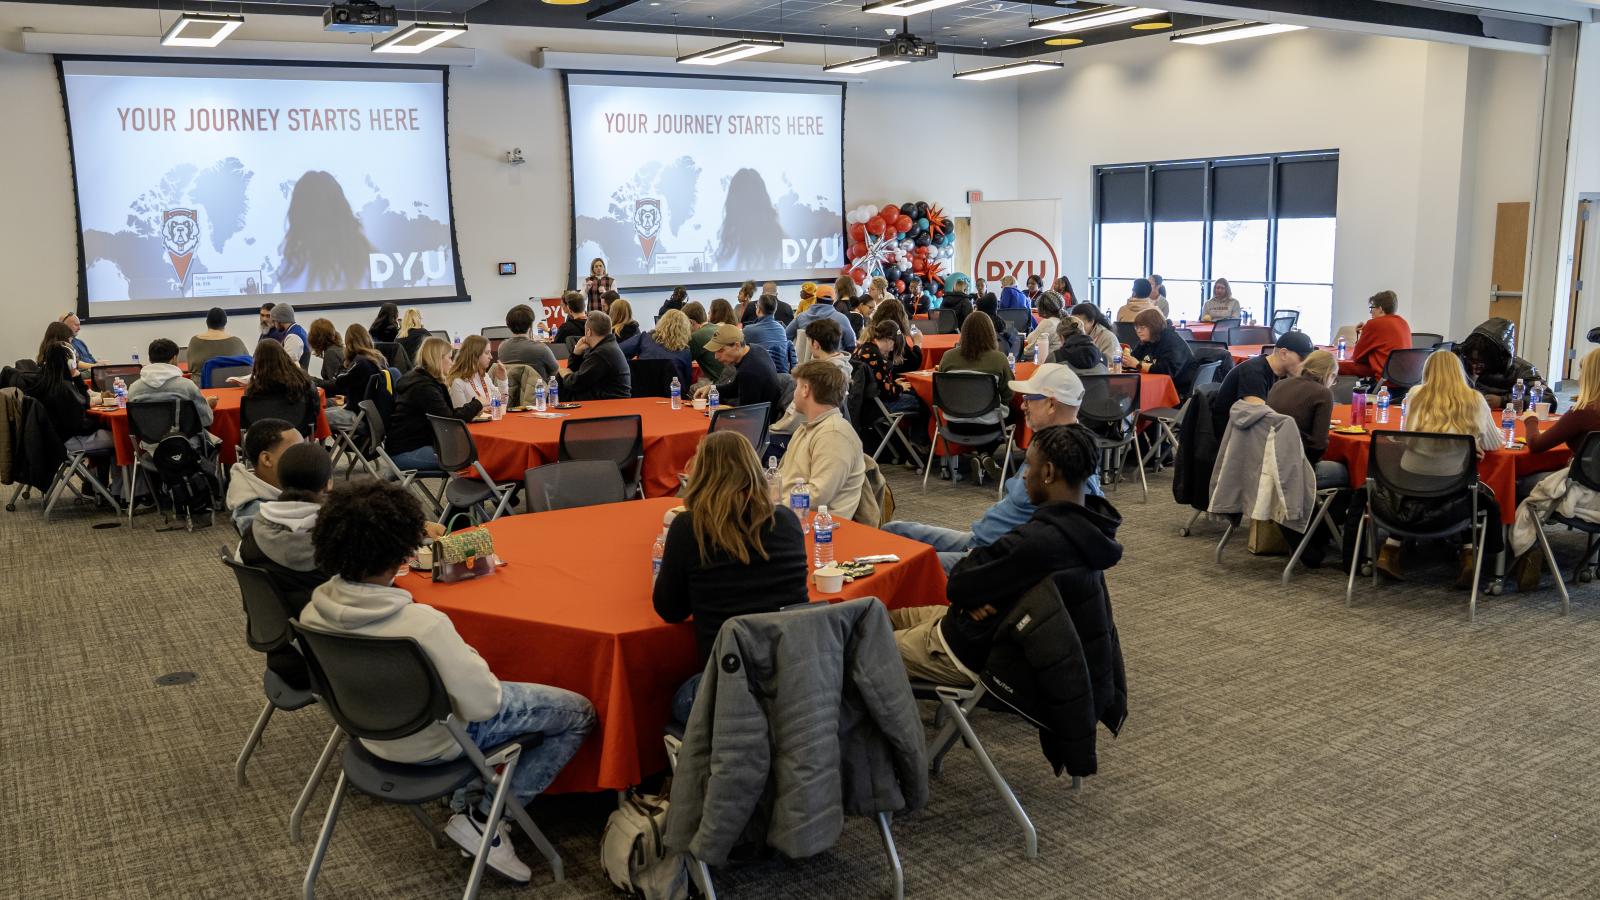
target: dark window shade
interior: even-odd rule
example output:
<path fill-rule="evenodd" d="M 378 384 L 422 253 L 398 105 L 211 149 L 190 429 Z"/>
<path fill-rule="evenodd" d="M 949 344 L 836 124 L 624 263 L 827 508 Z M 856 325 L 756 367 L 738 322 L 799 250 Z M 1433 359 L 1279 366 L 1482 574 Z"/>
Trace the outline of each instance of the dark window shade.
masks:
<path fill-rule="evenodd" d="M 1315 159 L 1311 160 L 1284 160 L 1279 163 L 1277 205 L 1279 218 L 1333 218 L 1336 214 L 1337 180 L 1338 163 L 1336 159 Z"/>
<path fill-rule="evenodd" d="M 1205 170 L 1200 167 L 1182 168 L 1157 168 L 1153 174 L 1153 221 L 1178 222 L 1196 222 L 1204 220 L 1204 188 Z"/>
<path fill-rule="evenodd" d="M 1143 168 L 1102 171 L 1099 176 L 1099 223 L 1141 223 L 1146 220 L 1144 191 L 1145 177 Z"/>
<path fill-rule="evenodd" d="M 1239 165 L 1216 165 L 1213 170 L 1213 219 L 1217 221 L 1233 221 L 1267 219 L 1268 213 L 1268 166 L 1265 162 Z"/>

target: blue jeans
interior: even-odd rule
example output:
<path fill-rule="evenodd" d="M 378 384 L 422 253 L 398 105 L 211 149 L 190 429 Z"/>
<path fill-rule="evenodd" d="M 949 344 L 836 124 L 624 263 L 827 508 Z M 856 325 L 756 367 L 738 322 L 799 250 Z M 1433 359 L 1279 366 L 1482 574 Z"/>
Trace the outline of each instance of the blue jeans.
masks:
<path fill-rule="evenodd" d="M 921 402 L 916 393 L 907 389 L 902 395 L 886 405 L 891 413 L 904 412 L 916 414 L 921 408 Z"/>
<path fill-rule="evenodd" d="M 515 682 L 501 682 L 502 699 L 499 711 L 489 719 L 469 723 L 465 730 L 476 746 L 486 751 L 521 735 L 536 732 L 544 735 L 543 743 L 521 753 L 509 785 L 513 796 L 525 805 L 545 789 L 577 751 L 596 722 L 594 709 L 587 699 L 571 691 L 539 684 Z M 478 795 L 478 809 L 487 815 L 494 798 L 479 785 L 471 789 Z M 467 810 L 468 789 L 462 788 L 452 797 L 451 807 L 458 812 Z"/>
<path fill-rule="evenodd" d="M 437 453 L 432 446 L 428 445 L 398 454 L 391 454 L 391 458 L 400 469 L 405 470 L 432 471 L 438 470 L 440 465 Z"/>
<path fill-rule="evenodd" d="M 674 696 L 671 709 L 672 720 L 679 724 L 686 724 L 692 709 L 699 685 L 703 677 L 703 671 L 692 676 L 681 686 Z"/>
<path fill-rule="evenodd" d="M 976 545 L 973 533 L 919 523 L 896 520 L 883 524 L 880 530 L 926 544 L 934 548 L 947 575 Z"/>
<path fill-rule="evenodd" d="M 1345 464 L 1329 460 L 1323 460 L 1315 463 L 1316 486 L 1318 490 L 1340 487 L 1349 487 L 1349 470 Z"/>

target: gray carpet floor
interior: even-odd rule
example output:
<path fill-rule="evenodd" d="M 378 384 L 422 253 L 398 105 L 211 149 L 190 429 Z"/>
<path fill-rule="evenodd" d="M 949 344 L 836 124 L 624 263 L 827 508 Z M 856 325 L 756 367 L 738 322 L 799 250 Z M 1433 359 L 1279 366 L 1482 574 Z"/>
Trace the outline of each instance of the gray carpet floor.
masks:
<path fill-rule="evenodd" d="M 979 712 L 975 723 L 1040 830 L 1040 858 L 1026 860 L 1020 838 L 972 758 L 958 749 L 934 782 L 930 807 L 894 823 L 910 897 L 1596 896 L 1600 891 L 1600 724 L 1600 597 L 1591 585 L 1574 586 L 1573 614 L 1561 618 L 1554 588 L 1485 599 L 1477 624 L 1466 623 L 1465 593 L 1448 588 L 1448 562 L 1374 591 L 1359 582 L 1355 608 L 1344 607 L 1342 576 L 1324 569 L 1279 587 L 1282 558 L 1252 557 L 1235 541 L 1220 567 L 1212 562 L 1217 526 L 1179 538 L 1188 510 L 1174 506 L 1165 474 L 1142 503 L 1136 484 L 1112 496 L 1124 515 L 1125 560 L 1109 574 L 1130 682 L 1130 716 L 1120 739 L 1102 733 L 1099 774 L 1076 793 L 1050 773 L 1031 730 L 1015 719 Z M 296 897 L 328 791 L 315 800 L 302 844 L 288 843 L 287 816 L 329 727 L 316 708 L 274 718 L 243 789 L 233 785 L 233 760 L 260 706 L 261 658 L 244 647 L 237 587 L 213 556 L 232 531 L 155 533 L 148 517 L 129 527 L 95 528 L 109 518 L 79 506 L 43 524 L 36 504 L 0 516 L 0 823 L 0 895 L 20 897 Z M 403 811 L 356 798 L 347 803 L 318 887 L 325 898 L 456 896 L 468 868 L 455 850 L 435 851 Z M 853 820 L 835 849 L 809 861 L 756 863 L 718 873 L 727 897 L 826 898 L 875 896 L 884 886 L 884 864 L 871 823 Z M 488 878 L 482 896 L 614 897 L 598 866 L 598 839 L 612 796 L 543 797 L 532 810 L 566 858 L 568 879 L 557 886 L 527 847 L 536 880 L 525 889 Z M 900 517 L 962 527 L 994 497 L 991 490 L 934 481 L 925 495 L 909 473 L 891 470 Z M 179 670 L 198 673 L 193 683 L 162 687 L 154 679 Z M 1570 558 L 1579 544 L 1561 535 L 1556 548 Z"/>

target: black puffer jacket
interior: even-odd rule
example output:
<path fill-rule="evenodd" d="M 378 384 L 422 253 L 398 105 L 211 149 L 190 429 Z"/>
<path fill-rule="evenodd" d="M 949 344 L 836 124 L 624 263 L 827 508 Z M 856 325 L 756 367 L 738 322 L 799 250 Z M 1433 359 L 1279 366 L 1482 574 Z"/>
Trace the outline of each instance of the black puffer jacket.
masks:
<path fill-rule="evenodd" d="M 1220 446 L 1221 435 L 1216 431 L 1211 408 L 1220 384 L 1197 385 L 1179 426 L 1179 443 L 1172 488 L 1175 501 L 1204 512 L 1209 504 L 1211 479 Z"/>
<path fill-rule="evenodd" d="M 452 417 L 469 422 L 482 411 L 482 403 L 474 398 L 461 407 L 452 407 L 447 388 L 428 372 L 420 368 L 414 368 L 403 376 L 395 386 L 395 406 L 389 420 L 385 449 L 391 454 L 404 453 L 433 444 L 433 430 L 426 416 Z"/>
<path fill-rule="evenodd" d="M 1100 374 L 1104 374 L 1108 362 L 1090 337 L 1081 333 L 1071 334 L 1055 353 L 1051 361 L 1067 365 L 1080 374 L 1100 366 Z"/>
<path fill-rule="evenodd" d="M 1520 379 L 1530 388 L 1533 381 L 1543 378 L 1536 366 L 1515 354 L 1516 326 L 1507 319 L 1495 317 L 1488 320 L 1476 327 L 1471 334 L 1455 346 L 1454 351 L 1460 358 L 1475 388 L 1484 395 L 1492 408 L 1502 408 L 1508 400 L 1515 382 Z M 1548 388 L 1544 396 L 1551 404 L 1551 410 L 1555 411 L 1557 398 Z"/>

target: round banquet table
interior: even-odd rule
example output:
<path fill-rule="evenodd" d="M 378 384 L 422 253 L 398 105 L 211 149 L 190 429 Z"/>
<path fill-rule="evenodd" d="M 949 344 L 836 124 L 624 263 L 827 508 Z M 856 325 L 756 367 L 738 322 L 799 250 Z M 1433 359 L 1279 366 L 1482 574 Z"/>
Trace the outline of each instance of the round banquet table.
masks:
<path fill-rule="evenodd" d="M 554 792 L 620 790 L 667 766 L 661 737 L 674 693 L 699 668 L 694 633 L 689 623 L 665 624 L 652 609 L 649 545 L 660 529 L 664 513 L 679 502 L 669 497 L 533 514 L 503 517 L 486 526 L 495 538 L 496 552 L 506 563 L 494 575 L 452 584 L 437 584 L 416 571 L 395 581 L 418 601 L 444 612 L 500 679 L 553 685 L 580 693 L 595 704 L 598 726 L 551 787 Z M 810 594 L 813 601 L 878 596 L 889 608 L 944 603 L 945 576 L 932 547 L 847 521 L 838 522 L 834 542 L 840 559 L 883 553 L 897 553 L 902 561 L 878 565 L 873 575 L 847 584 L 839 595 Z"/>
<path fill-rule="evenodd" d="M 241 443 L 240 404 L 243 388 L 230 387 L 226 388 L 208 388 L 200 390 L 203 396 L 217 398 L 213 421 L 207 430 L 221 440 L 219 451 L 224 465 L 231 465 L 235 460 L 235 448 Z M 134 461 L 126 410 L 118 408 L 91 408 L 90 414 L 101 419 L 112 434 L 117 466 L 130 467 Z M 319 409 L 314 434 L 315 439 L 323 439 L 332 435 L 323 409 Z"/>
<path fill-rule="evenodd" d="M 1140 373 L 1140 409 L 1175 408 L 1179 405 L 1180 398 L 1170 377 L 1162 374 Z M 932 399 L 933 370 L 909 372 L 904 377 L 926 406 L 931 409 Z M 1020 362 L 1015 365 L 1014 375 L 1017 380 L 1025 380 L 1038 368 L 1034 363 Z M 1018 438 L 1018 448 L 1025 448 L 1031 438 L 1031 432 L 1019 412 L 1018 419 L 1022 426 Z M 1021 397 L 1013 392 L 1011 406 L 1020 411 Z M 929 431 L 930 442 L 934 435 L 934 426 L 930 416 Z"/>
<path fill-rule="evenodd" d="M 1210 340 L 1213 334 L 1214 328 L 1214 323 L 1208 322 L 1190 321 L 1185 327 L 1189 329 L 1195 340 Z"/>
<path fill-rule="evenodd" d="M 1252 357 L 1261 355 L 1262 344 L 1251 344 L 1247 345 L 1230 345 L 1229 350 L 1235 364 L 1241 363 Z M 1332 346 L 1324 345 L 1317 345 L 1317 349 L 1325 350 L 1331 353 L 1336 349 Z"/>
<path fill-rule="evenodd" d="M 561 427 L 564 420 L 635 414 L 642 416 L 644 456 L 643 486 L 647 497 L 660 497 L 675 494 L 679 488 L 678 477 L 696 450 L 699 440 L 710 429 L 707 412 L 694 410 L 686 399 L 682 409 L 673 411 L 668 400 L 661 398 L 635 398 L 583 402 L 577 410 L 549 410 L 560 418 L 549 418 L 526 412 L 508 413 L 500 421 L 475 423 L 469 425 L 480 459 L 491 476 L 498 481 L 521 481 L 527 469 L 556 461 Z"/>
<path fill-rule="evenodd" d="M 1514 521 L 1516 509 L 1516 480 L 1519 476 L 1562 468 L 1570 462 L 1572 454 L 1564 444 L 1542 453 L 1531 453 L 1527 448 L 1495 450 L 1485 454 L 1478 462 L 1478 479 L 1492 490 L 1500 507 L 1502 523 L 1508 525 Z M 1391 407 L 1389 423 L 1377 423 L 1375 410 L 1369 406 L 1367 413 L 1366 433 L 1352 435 L 1330 430 L 1328 447 L 1322 459 L 1343 463 L 1350 469 L 1350 485 L 1357 487 L 1364 486 L 1367 476 L 1371 431 L 1399 431 L 1399 407 Z M 1351 408 L 1347 403 L 1334 406 L 1331 422 L 1335 429 L 1350 422 Z M 1519 442 L 1524 441 L 1524 429 L 1520 417 L 1516 422 L 1516 437 Z"/>
<path fill-rule="evenodd" d="M 959 337 L 959 333 L 937 334 L 925 334 L 923 336 L 922 348 L 923 354 L 923 365 L 931 369 L 936 368 L 945 353 L 953 348 Z"/>

